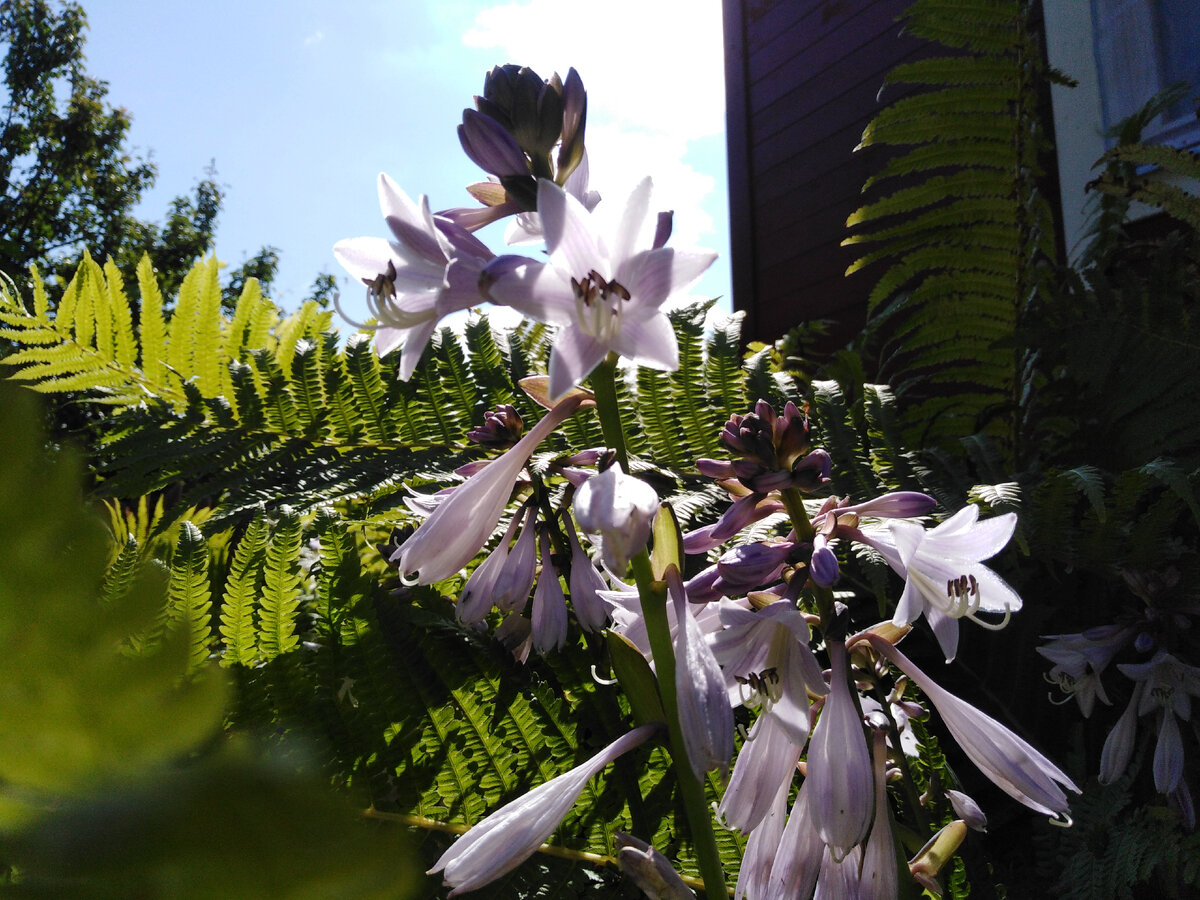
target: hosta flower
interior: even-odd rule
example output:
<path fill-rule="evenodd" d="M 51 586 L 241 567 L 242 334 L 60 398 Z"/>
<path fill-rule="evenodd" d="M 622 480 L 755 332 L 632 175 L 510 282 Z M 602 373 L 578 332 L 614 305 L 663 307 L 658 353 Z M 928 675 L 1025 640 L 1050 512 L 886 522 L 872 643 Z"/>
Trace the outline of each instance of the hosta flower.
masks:
<path fill-rule="evenodd" d="M 792 602 L 780 600 L 753 612 L 726 601 L 718 603 L 722 623 L 727 627 L 712 637 L 713 653 L 724 669 L 732 701 L 752 707 L 761 707 L 761 715 L 775 718 L 795 745 L 802 748 L 807 741 L 809 732 L 809 693 L 819 696 L 828 691 L 820 668 L 808 645 L 810 627 Z"/>
<path fill-rule="evenodd" d="M 599 592 L 607 590 L 607 585 L 579 541 L 570 515 L 564 511 L 562 518 L 571 554 L 571 564 L 569 586 L 572 606 L 580 626 L 586 631 L 595 631 L 603 628 L 608 619 L 607 607 Z"/>
<path fill-rule="evenodd" d="M 549 363 L 550 395 L 556 399 L 588 375 L 612 351 L 637 364 L 667 370 L 679 368 L 677 338 L 662 307 L 673 296 L 687 289 L 715 259 L 715 253 L 671 250 L 643 237 L 649 209 L 651 182 L 646 178 L 633 192 L 615 229 L 602 235 L 594 216 L 581 202 L 548 179 L 538 181 L 537 208 L 545 236 L 549 263 L 521 257 L 500 257 L 486 268 L 483 282 L 492 301 L 505 304 L 539 321 L 565 326 L 554 343 Z"/>
<path fill-rule="evenodd" d="M 770 896 L 770 878 L 775 861 L 782 856 L 780 843 L 787 819 L 787 801 L 791 784 L 781 786 L 765 817 L 750 834 L 740 866 L 738 879 L 735 890 L 734 900 L 763 900 Z"/>
<path fill-rule="evenodd" d="M 1155 786 L 1162 793 L 1169 793 L 1179 784 L 1183 771 L 1183 746 L 1177 719 L 1191 720 L 1191 696 L 1200 696 L 1200 669 L 1182 662 L 1169 653 L 1161 650 L 1147 663 L 1117 665 L 1121 672 L 1135 681 L 1144 685 L 1138 705 L 1138 715 L 1142 716 L 1157 711 L 1161 717 L 1153 764 Z"/>
<path fill-rule="evenodd" d="M 890 535 L 877 532 L 862 535 L 860 539 L 879 550 L 891 567 L 907 580 L 892 621 L 897 626 L 910 624 L 924 613 L 947 660 L 953 660 L 957 648 L 959 619 L 965 617 L 989 628 L 997 627 L 978 618 L 979 611 L 1007 615 L 1022 608 L 1022 599 L 1012 588 L 982 562 L 998 553 L 1008 542 L 1016 527 L 1016 514 L 1010 513 L 978 522 L 978 507 L 969 505 L 931 530 L 927 530 L 912 522 L 896 521 L 889 523 Z"/>
<path fill-rule="evenodd" d="M 482 547 L 494 530 L 510 498 L 515 480 L 537 446 L 588 398 L 581 392 L 566 398 L 552 409 L 528 431 L 514 447 L 456 488 L 442 500 L 412 536 L 405 541 L 391 558 L 404 574 L 419 573 L 419 584 L 428 584 L 448 578 L 466 565 Z"/>
<path fill-rule="evenodd" d="M 613 835 L 619 848 L 617 856 L 622 872 L 639 887 L 649 900 L 696 900 L 696 894 L 684 881 L 665 856 L 657 851 L 652 845 L 624 833 L 617 832 Z"/>
<path fill-rule="evenodd" d="M 866 638 L 874 649 L 894 664 L 917 684 L 937 710 L 950 734 L 980 771 L 1005 792 L 1031 809 L 1056 817 L 1066 816 L 1069 808 L 1068 800 L 1059 785 L 1080 793 L 1070 778 L 1044 756 L 1010 730 L 975 707 L 942 688 L 891 644 L 875 635 L 867 633 Z"/>
<path fill-rule="evenodd" d="M 864 737 L 862 719 L 850 691 L 848 659 L 845 644 L 837 641 L 827 641 L 831 663 L 829 693 L 813 733 L 808 752 L 808 787 L 813 818 L 818 832 L 836 861 L 840 862 L 865 836 L 871 824 L 874 802 L 871 759 Z"/>
<path fill-rule="evenodd" d="M 668 569 L 666 577 L 675 613 L 676 624 L 674 649 L 676 666 L 676 690 L 680 725 L 688 758 L 693 770 L 700 780 L 709 769 L 718 769 L 724 779 L 734 747 L 734 720 L 723 674 L 699 626 L 688 607 L 687 597 L 678 570 L 673 566 Z"/>
<path fill-rule="evenodd" d="M 623 472 L 619 463 L 614 463 L 610 468 L 588 480 L 576 493 L 573 508 L 576 520 L 583 532 L 601 535 L 601 552 L 605 562 L 612 571 L 620 575 L 624 573 L 630 559 L 647 545 L 653 519 L 658 509 L 658 496 L 648 484 Z"/>
<path fill-rule="evenodd" d="M 1087 634 L 1043 635 L 1050 643 L 1035 649 L 1038 653 L 1055 664 L 1045 678 L 1057 685 L 1067 697 L 1074 696 L 1084 717 L 1090 716 L 1097 697 L 1106 704 L 1112 705 L 1104 691 L 1100 676 L 1114 656 L 1132 637 L 1130 629 L 1117 626 L 1109 626 L 1090 630 Z"/>
<path fill-rule="evenodd" d="M 1138 682 L 1135 686 L 1128 704 L 1116 724 L 1109 732 L 1102 749 L 1100 769 L 1098 776 L 1099 781 L 1104 784 L 1112 783 L 1123 775 L 1132 757 L 1135 747 L 1138 713 L 1137 711 L 1145 685 L 1144 682 Z"/>
<path fill-rule="evenodd" d="M 367 303 L 375 323 L 377 351 L 381 356 L 396 348 L 401 348 L 400 379 L 408 380 L 440 319 L 453 312 L 479 305 L 483 300 L 478 288 L 481 270 L 495 255 L 476 238 L 451 220 L 431 215 L 426 197 L 415 204 L 393 180 L 381 172 L 378 187 L 381 209 L 394 239 L 363 237 L 338 241 L 333 251 L 340 264 L 354 277 L 367 285 Z"/>
<path fill-rule="evenodd" d="M 653 724 L 639 727 L 620 738 L 579 766 L 558 776 L 494 812 L 455 841 L 427 874 L 443 873 L 444 883 L 452 888 L 451 897 L 483 886 L 514 868 L 534 853 L 551 835 L 576 801 L 590 779 L 615 759 L 646 741 L 659 726 Z"/>
<path fill-rule="evenodd" d="M 874 738 L 875 812 L 870 834 L 863 853 L 859 887 L 859 900 L 894 900 L 898 892 L 897 865 L 886 790 L 886 743 L 883 731 L 877 731 Z"/>
<path fill-rule="evenodd" d="M 752 727 L 738 754 L 731 777 L 718 809 L 719 816 L 731 827 L 746 833 L 758 827 L 771 808 L 772 802 L 783 785 L 791 783 L 802 748 L 796 745 L 778 718 L 761 714 Z"/>
<path fill-rule="evenodd" d="M 541 655 L 563 647 L 567 635 L 567 614 L 565 598 L 558 576 L 551 561 L 550 535 L 544 530 L 539 537 L 540 550 L 542 559 L 542 569 L 534 594 L 531 613 L 533 645 Z"/>
<path fill-rule="evenodd" d="M 818 834 L 813 821 L 810 800 L 810 788 L 806 778 L 798 791 L 778 846 L 778 854 L 770 872 L 769 889 L 764 896 L 768 900 L 790 900 L 790 898 L 809 897 L 815 886 L 821 867 L 821 862 L 826 853 L 826 846 Z M 760 900 L 754 896 L 749 900 Z"/>

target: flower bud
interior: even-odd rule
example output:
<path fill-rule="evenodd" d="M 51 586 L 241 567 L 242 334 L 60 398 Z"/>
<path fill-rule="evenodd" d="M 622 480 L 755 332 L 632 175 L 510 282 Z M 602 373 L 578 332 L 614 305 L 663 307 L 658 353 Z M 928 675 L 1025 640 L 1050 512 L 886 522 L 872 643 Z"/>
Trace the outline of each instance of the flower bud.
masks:
<path fill-rule="evenodd" d="M 639 479 L 625 474 L 617 462 L 604 472 L 589 479 L 576 493 L 573 508 L 576 520 L 583 531 L 601 536 L 602 546 L 601 551 L 605 562 L 616 574 L 624 574 L 631 557 L 642 550 L 647 544 L 653 519 L 658 509 L 658 496 L 651 487 Z"/>

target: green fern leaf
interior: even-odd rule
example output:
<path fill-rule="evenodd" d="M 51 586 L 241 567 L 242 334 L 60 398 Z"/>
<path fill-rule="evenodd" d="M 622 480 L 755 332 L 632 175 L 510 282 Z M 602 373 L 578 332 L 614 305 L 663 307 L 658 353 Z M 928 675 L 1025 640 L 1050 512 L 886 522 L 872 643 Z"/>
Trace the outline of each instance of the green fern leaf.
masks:
<path fill-rule="evenodd" d="M 237 544 L 225 584 L 220 614 L 220 630 L 225 646 L 221 661 L 222 666 L 252 666 L 258 661 L 258 643 L 254 620 L 255 605 L 262 579 L 261 573 L 265 559 L 270 527 L 266 518 L 261 516 L 253 519 Z"/>
<path fill-rule="evenodd" d="M 141 352 L 141 369 L 151 384 L 160 384 L 166 375 L 163 365 L 166 361 L 166 328 L 163 317 L 163 299 L 148 255 L 143 254 L 137 266 L 137 276 L 139 292 L 141 299 L 139 325 Z"/>
<path fill-rule="evenodd" d="M 263 570 L 263 583 L 258 633 L 258 652 L 266 662 L 297 648 L 299 642 L 296 632 L 296 617 L 300 602 L 300 576 L 299 561 L 302 538 L 301 524 L 298 515 L 285 508 L 269 540 Z"/>
<path fill-rule="evenodd" d="M 114 359 L 120 367 L 128 371 L 134 369 L 137 364 L 137 344 L 133 329 L 132 311 L 124 287 L 123 277 L 114 263 L 110 259 L 105 263 L 104 272 L 108 284 L 109 304 L 115 347 Z"/>
<path fill-rule="evenodd" d="M 189 640 L 189 674 L 198 671 L 208 659 L 212 642 L 211 593 L 209 582 L 209 554 L 208 547 L 199 529 L 190 521 L 181 524 L 179 539 L 171 562 L 168 592 L 168 617 L 187 632 Z"/>

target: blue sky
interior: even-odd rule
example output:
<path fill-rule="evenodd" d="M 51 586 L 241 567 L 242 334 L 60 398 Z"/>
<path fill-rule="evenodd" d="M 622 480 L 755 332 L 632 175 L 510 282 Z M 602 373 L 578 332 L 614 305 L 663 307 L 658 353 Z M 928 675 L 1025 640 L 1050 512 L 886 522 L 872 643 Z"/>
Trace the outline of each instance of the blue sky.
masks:
<path fill-rule="evenodd" d="M 722 255 L 695 290 L 699 296 L 729 296 L 722 42 L 720 0 L 607 0 L 606 4 L 541 0 L 499 4 L 470 0 L 294 0 L 211 0 L 204 4 L 162 0 L 83 0 L 90 24 L 86 50 L 90 75 L 109 81 L 111 102 L 132 113 L 131 145 L 158 164 L 159 180 L 140 214 L 160 220 L 171 197 L 189 190 L 212 160 L 228 193 L 217 236 L 217 256 L 237 265 L 266 243 L 280 248 L 282 259 L 274 300 L 291 309 L 321 270 L 339 276 L 348 312 L 363 310 L 359 291 L 338 266 L 329 249 L 339 238 L 385 234 L 376 196 L 376 175 L 385 170 L 411 195 L 427 194 L 434 209 L 472 204 L 463 187 L 485 176 L 461 153 L 455 129 L 493 64 L 513 62 L 531 66 L 544 77 L 576 67 L 589 92 L 588 141 L 593 186 L 610 202 L 622 202 L 629 189 L 647 173 L 655 178 L 655 206 L 676 209 L 673 246 L 711 248 Z M 493 226 L 481 235 L 494 250 L 502 252 L 502 226 Z"/>

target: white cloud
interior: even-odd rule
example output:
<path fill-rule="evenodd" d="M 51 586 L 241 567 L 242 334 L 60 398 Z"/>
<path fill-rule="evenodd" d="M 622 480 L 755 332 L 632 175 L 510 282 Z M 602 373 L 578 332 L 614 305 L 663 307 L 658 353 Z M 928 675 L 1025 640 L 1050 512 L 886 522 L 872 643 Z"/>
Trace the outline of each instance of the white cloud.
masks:
<path fill-rule="evenodd" d="M 720 133 L 724 130 L 724 74 L 720 0 L 610 0 L 602 6 L 558 0 L 530 0 L 491 7 L 478 13 L 462 41 L 468 47 L 498 49 L 504 60 L 530 66 L 544 77 L 576 67 L 588 91 L 588 143 L 592 186 L 608 200 L 622 203 L 635 183 L 649 173 L 655 181 L 655 207 L 676 210 L 673 246 L 702 246 L 715 229 L 711 217 L 701 206 L 715 186 L 715 180 L 683 161 L 690 141 Z"/>
<path fill-rule="evenodd" d="M 321 42 L 324 38 L 324 33 L 320 29 L 306 36 L 303 40 L 303 46 L 308 47 L 313 46 Z"/>

